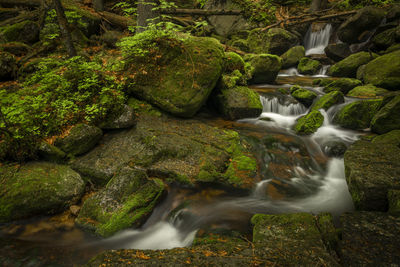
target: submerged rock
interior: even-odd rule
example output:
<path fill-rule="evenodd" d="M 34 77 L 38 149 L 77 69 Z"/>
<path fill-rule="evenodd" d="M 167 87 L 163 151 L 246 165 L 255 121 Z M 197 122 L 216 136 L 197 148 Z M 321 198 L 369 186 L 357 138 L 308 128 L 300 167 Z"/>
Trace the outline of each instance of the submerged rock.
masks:
<path fill-rule="evenodd" d="M 283 54 L 281 55 L 282 61 L 282 68 L 285 69 L 292 67 L 297 67 L 298 64 L 301 58 L 303 58 L 305 55 L 305 48 L 302 46 L 296 46 L 291 48 Z"/>
<path fill-rule="evenodd" d="M 400 218 L 392 217 L 385 213 L 375 212 L 357 212 L 353 213 L 346 213 L 342 215 L 340 219 L 343 226 L 342 232 L 341 251 L 341 261 L 344 266 L 396 266 L 400 261 L 400 243 L 397 237 L 400 235 Z"/>
<path fill-rule="evenodd" d="M 84 192 L 85 184 L 80 175 L 67 166 L 44 162 L 31 162 L 23 165 L 4 165 L 0 167 L 0 183 L 2 186 L 0 190 L 0 222 L 8 222 L 19 219 L 22 219 L 37 215 L 54 214 L 62 211 L 78 201 Z"/>
<path fill-rule="evenodd" d="M 333 122 L 343 127 L 351 129 L 358 130 L 369 128 L 371 121 L 374 116 L 378 111 L 382 103 L 382 99 L 377 99 L 375 100 L 366 100 L 356 101 L 346 105 L 334 116 Z"/>
<path fill-rule="evenodd" d="M 344 102 L 344 96 L 342 92 L 338 91 L 334 91 L 324 95 L 317 100 L 316 100 L 314 104 L 312 105 L 311 110 L 316 110 L 323 109 L 327 111 L 328 109 L 334 105 L 340 104 Z"/>
<path fill-rule="evenodd" d="M 87 152 L 93 148 L 98 143 L 101 138 L 103 134 L 100 128 L 92 126 L 85 124 L 78 124 L 71 129 L 68 135 L 62 138 L 58 138 L 55 142 L 55 146 L 59 148 L 63 151 L 70 155 L 75 156 L 83 154 Z"/>
<path fill-rule="evenodd" d="M 210 38 L 203 38 L 188 36 L 184 36 L 184 38 L 177 39 L 164 37 L 156 38 L 149 43 L 158 48 L 152 50 L 153 55 L 144 55 L 138 54 L 132 55 L 134 59 L 126 63 L 125 77 L 127 77 L 126 84 L 129 93 L 141 98 L 172 114 L 184 117 L 191 117 L 199 110 L 206 101 L 212 90 L 215 86 L 222 73 L 224 65 L 224 54 L 222 46 L 216 39 Z"/>
<path fill-rule="evenodd" d="M 249 79 L 249 83 L 252 84 L 270 83 L 274 82 L 281 68 L 282 63 L 282 59 L 278 56 L 267 54 L 258 54 L 254 55 L 250 55 L 246 58 L 247 64 L 246 71 L 251 78 Z"/>
<path fill-rule="evenodd" d="M 378 113 L 374 116 L 371 122 L 371 130 L 376 133 L 381 134 L 397 129 L 400 129 L 400 95 L 397 95 L 380 109 Z M 385 103 L 386 98 L 382 101 Z"/>
<path fill-rule="evenodd" d="M 312 75 L 317 74 L 317 73 L 322 66 L 322 65 L 319 61 L 308 58 L 306 57 L 302 57 L 304 58 L 301 58 L 297 67 L 299 73 L 307 75 Z"/>
<path fill-rule="evenodd" d="M 314 110 L 312 111 L 306 115 L 301 117 L 297 122 L 294 127 L 295 132 L 298 134 L 311 134 L 317 131 L 318 128 L 323 125 L 324 119 L 324 118 L 322 114 L 318 110 Z"/>
<path fill-rule="evenodd" d="M 263 31 L 262 29 L 255 29 L 251 31 L 249 35 L 247 40 L 249 48 L 250 48 L 251 52 L 256 53 L 262 54 L 264 53 L 268 54 L 281 55 L 298 42 L 298 40 L 296 36 L 290 32 L 284 29 L 280 28 L 272 28 L 267 31 Z"/>
<path fill-rule="evenodd" d="M 373 60 L 366 65 L 363 78 L 365 83 L 369 83 L 374 85 L 380 87 L 391 90 L 400 90 L 400 50 L 381 56 Z"/>
<path fill-rule="evenodd" d="M 99 235 L 106 237 L 126 228 L 137 228 L 146 220 L 153 210 L 160 198 L 164 190 L 164 185 L 162 181 L 158 179 L 148 179 L 145 171 L 128 167 L 122 167 L 107 184 L 104 189 L 96 193 L 85 201 L 80 211 L 76 222 L 79 226 L 92 231 Z"/>
<path fill-rule="evenodd" d="M 358 86 L 352 89 L 348 92 L 347 96 L 361 98 L 377 98 L 381 97 L 390 91 L 387 90 L 382 88 L 379 88 L 371 84 L 368 84 L 363 86 Z"/>
<path fill-rule="evenodd" d="M 378 55 L 376 54 L 371 53 L 367 52 L 360 52 L 351 55 L 331 66 L 328 71 L 328 75 L 336 77 L 345 77 L 354 78 L 356 77 L 358 68 L 363 65 L 378 57 Z M 370 82 L 365 81 L 369 84 Z"/>
<path fill-rule="evenodd" d="M 325 92 L 327 93 L 335 91 L 340 91 L 344 94 L 346 94 L 351 90 L 356 87 L 362 85 L 362 82 L 356 79 L 348 78 L 341 78 L 331 82 L 325 86 L 324 91 Z"/>
<path fill-rule="evenodd" d="M 400 181 L 398 178 L 400 175 L 400 148 L 390 143 L 371 142 L 360 140 L 351 145 L 344 155 L 344 159 L 346 178 L 351 196 L 352 196 L 356 209 L 361 210 L 388 211 L 388 203 L 387 194 L 389 189 L 400 189 Z"/>
<path fill-rule="evenodd" d="M 235 120 L 245 118 L 254 117 L 258 117 L 262 112 L 263 108 L 258 94 L 250 88 L 242 86 L 239 86 L 228 89 L 223 89 L 214 97 L 214 101 L 217 107 L 224 116 L 231 120 Z"/>

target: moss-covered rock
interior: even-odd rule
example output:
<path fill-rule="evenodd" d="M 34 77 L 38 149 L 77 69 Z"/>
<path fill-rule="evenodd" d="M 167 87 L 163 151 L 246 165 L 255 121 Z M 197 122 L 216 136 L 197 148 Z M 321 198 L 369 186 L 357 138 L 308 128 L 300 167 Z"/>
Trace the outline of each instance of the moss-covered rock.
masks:
<path fill-rule="evenodd" d="M 312 111 L 306 115 L 301 117 L 297 122 L 294 127 L 295 132 L 298 134 L 311 134 L 317 131 L 318 128 L 323 125 L 324 119 L 324 118 L 322 114 L 318 110 L 314 110 Z"/>
<path fill-rule="evenodd" d="M 263 108 L 258 94 L 250 88 L 242 86 L 239 86 L 228 89 L 222 89 L 219 94 L 215 95 L 215 103 L 220 112 L 226 117 L 231 120 L 235 120 L 243 118 L 258 117 L 262 112 Z"/>
<path fill-rule="evenodd" d="M 254 84 L 266 83 L 270 83 L 274 82 L 281 68 L 282 64 L 282 59 L 276 55 L 264 54 L 258 54 L 256 55 L 251 55 L 246 58 L 247 64 L 246 71 L 251 78 L 249 79 L 249 83 Z"/>
<path fill-rule="evenodd" d="M 381 56 L 373 60 L 366 65 L 364 73 L 364 82 L 372 84 L 376 86 L 391 90 L 400 90 L 400 50 Z"/>
<path fill-rule="evenodd" d="M 398 95 L 382 107 L 379 111 L 373 118 L 371 122 L 371 130 L 376 133 L 381 134 L 397 129 L 400 129 L 400 95 Z M 385 103 L 385 98 L 384 101 Z"/>
<path fill-rule="evenodd" d="M 308 107 L 311 106 L 314 100 L 317 96 L 318 95 L 314 92 L 303 88 L 298 88 L 298 89 L 293 91 L 291 94 L 294 98 L 303 104 Z M 291 90 L 291 92 L 293 88 L 292 86 Z"/>
<path fill-rule="evenodd" d="M 136 60 L 129 60 L 126 65 L 125 76 L 127 77 L 126 84 L 129 93 L 139 97 L 154 105 L 172 114 L 184 117 L 191 117 L 197 112 L 206 101 L 212 90 L 215 86 L 222 73 L 224 65 L 224 54 L 222 46 L 216 39 L 186 36 L 182 39 L 178 39 L 163 37 L 155 38 L 148 44 L 158 48 L 150 51 L 155 55 L 139 54 L 133 55 Z"/>
<path fill-rule="evenodd" d="M 239 40 L 234 40 L 231 45 L 231 46 L 240 50 L 244 52 L 250 52 L 250 49 L 248 45 L 247 40 L 241 39 L 237 39 Z"/>
<path fill-rule="evenodd" d="M 247 83 L 246 76 L 242 74 L 239 70 L 236 70 L 229 74 L 222 74 L 217 84 L 216 88 L 221 89 L 227 89 L 235 87 L 237 85 L 246 85 Z"/>
<path fill-rule="evenodd" d="M 340 104 L 344 102 L 344 94 L 339 91 L 334 91 L 324 95 L 315 101 L 316 102 L 312 105 L 311 110 L 317 110 L 322 109 L 327 110 L 334 105 Z"/>
<path fill-rule="evenodd" d="M 377 49 L 381 50 L 385 50 L 391 46 L 396 43 L 396 32 L 397 28 L 393 28 L 391 29 L 389 29 L 378 34 L 372 39 L 372 43 L 374 44 Z M 400 28 L 400 27 L 398 27 L 399 30 Z"/>
<path fill-rule="evenodd" d="M 324 89 L 322 90 L 327 93 L 335 91 L 340 91 L 344 94 L 346 94 L 351 90 L 356 87 L 362 85 L 362 82 L 360 80 L 349 78 L 341 78 L 336 80 L 326 85 Z"/>
<path fill-rule="evenodd" d="M 312 85 L 323 87 L 325 87 L 334 81 L 338 79 L 336 78 L 317 78 L 319 79 L 314 79 L 312 83 Z"/>
<path fill-rule="evenodd" d="M 324 49 L 325 53 L 328 57 L 336 62 L 340 61 L 351 55 L 351 53 L 349 45 L 345 43 L 336 43 L 334 44 L 330 44 Z"/>
<path fill-rule="evenodd" d="M 363 42 L 362 36 L 365 31 L 371 31 L 380 24 L 383 19 L 385 15 L 384 11 L 373 6 L 369 6 L 359 10 L 356 14 L 348 18 L 339 28 L 337 33 L 340 40 L 346 43 L 352 44 L 353 43 L 358 43 Z"/>
<path fill-rule="evenodd" d="M 254 162 L 256 161 L 241 143 L 239 135 L 235 131 L 217 129 L 195 120 L 186 120 L 173 118 L 165 115 L 154 115 L 144 111 L 138 118 L 136 127 L 126 130 L 108 133 L 103 138 L 98 146 L 84 156 L 76 158 L 72 164 L 73 168 L 88 177 L 96 184 L 106 184 L 116 171 L 120 168 L 127 165 L 141 167 L 170 183 L 176 183 L 187 186 L 191 186 L 201 182 L 217 183 L 225 186 L 246 189 L 253 187 L 256 168 L 250 171 L 246 169 L 240 170 L 241 164 L 235 166 L 239 167 L 234 174 L 226 172 L 234 161 L 241 161 L 245 158 Z"/>
<path fill-rule="evenodd" d="M 382 96 L 389 92 L 388 90 L 381 88 L 379 88 L 371 84 L 367 84 L 369 85 L 359 86 L 358 86 L 349 91 L 347 95 L 348 96 L 360 98 L 375 98 L 384 97 Z"/>
<path fill-rule="evenodd" d="M 359 67 L 369 62 L 378 57 L 378 55 L 369 53 L 370 52 L 359 52 L 354 54 L 353 54 L 338 62 L 330 67 L 328 71 L 328 75 L 336 77 L 344 77 L 355 78 Z M 369 83 L 371 82 L 366 82 Z"/>
<path fill-rule="evenodd" d="M 365 80 L 364 79 L 364 76 L 366 64 L 362 65 L 357 69 L 356 75 L 356 79 L 357 79 L 361 81 Z"/>
<path fill-rule="evenodd" d="M 389 207 L 388 212 L 393 215 L 399 216 L 400 214 L 400 191 L 399 189 L 397 190 L 389 190 L 388 193 L 388 197 Z"/>
<path fill-rule="evenodd" d="M 378 111 L 382 103 L 382 99 L 375 100 L 366 100 L 356 101 L 346 105 L 334 116 L 333 122 L 343 127 L 356 130 L 369 128 L 371 121 L 374 116 Z"/>
<path fill-rule="evenodd" d="M 241 56 L 238 54 L 234 52 L 226 52 L 225 55 L 225 71 L 229 73 L 235 71 L 235 70 L 239 70 L 242 73 L 244 73 L 245 69 L 245 63 Z"/>
<path fill-rule="evenodd" d="M 271 215 L 257 214 L 252 217 L 251 222 L 254 226 L 253 231 L 253 241 L 257 257 L 270 259 L 275 265 L 282 266 L 290 266 L 294 265 L 311 266 L 318 265 L 322 262 L 329 266 L 340 266 L 331 255 L 325 245 L 323 240 L 332 240 L 332 231 L 333 233 L 331 217 L 323 216 L 319 220 L 312 215 L 307 213 L 296 213 L 292 214 Z"/>
<path fill-rule="evenodd" d="M 364 210 L 387 211 L 388 207 L 388 203 L 387 194 L 389 189 L 400 189 L 400 182 L 397 178 L 400 174 L 400 148 L 390 143 L 371 142 L 360 140 L 353 144 L 346 152 L 344 156 L 346 179 L 355 207 L 359 210 Z"/>
<path fill-rule="evenodd" d="M 21 56 L 27 54 L 31 49 L 31 47 L 24 43 L 18 42 L 9 42 L 11 43 L 0 44 L 0 51 L 2 51 L 10 53 L 16 56 Z"/>
<path fill-rule="evenodd" d="M 251 52 L 256 53 L 262 54 L 264 53 L 268 54 L 281 55 L 287 51 L 291 47 L 295 45 L 298 41 L 297 37 L 293 34 L 281 28 L 272 28 L 267 31 L 263 31 L 262 29 L 255 29 L 251 31 L 248 37 L 247 42 Z"/>
<path fill-rule="evenodd" d="M 124 105 L 123 109 L 117 114 L 112 114 L 110 118 L 106 121 L 103 122 L 98 125 L 102 129 L 120 129 L 129 128 L 134 126 L 136 121 L 135 122 L 136 117 L 133 108 L 128 105 Z"/>
<path fill-rule="evenodd" d="M 389 144 L 400 147 L 400 130 L 393 130 L 389 132 L 378 136 L 373 139 L 372 142 L 372 143 Z"/>
<path fill-rule="evenodd" d="M 107 184 L 105 188 L 85 201 L 80 211 L 76 222 L 79 226 L 92 231 L 99 235 L 106 237 L 126 228 L 139 227 L 148 217 L 159 200 L 165 188 L 163 182 L 158 179 L 151 180 L 147 178 L 145 171 L 128 167 L 123 167 Z"/>
<path fill-rule="evenodd" d="M 17 66 L 15 57 L 11 54 L 7 52 L 0 52 L 0 81 L 5 80 L 11 80 L 15 75 L 16 69 L 17 71 Z"/>
<path fill-rule="evenodd" d="M 305 55 L 305 48 L 302 46 L 296 46 L 291 48 L 283 54 L 281 55 L 282 61 L 282 68 L 285 69 L 297 66 L 301 58 L 303 58 Z"/>
<path fill-rule="evenodd" d="M 63 151 L 73 156 L 81 155 L 87 152 L 93 148 L 97 144 L 101 138 L 103 134 L 100 128 L 93 126 L 85 124 L 79 124 L 71 128 L 69 134 L 62 138 L 57 138 L 55 142 L 55 146 L 59 148 Z"/>
<path fill-rule="evenodd" d="M 35 22 L 27 20 L 22 22 L 18 23 L 5 27 L 1 30 L 1 34 L 7 43 L 8 42 L 21 42 L 29 44 L 33 44 L 39 40 L 39 31 L 40 33 L 39 25 Z"/>
<path fill-rule="evenodd" d="M 85 184 L 80 175 L 66 166 L 43 162 L 31 162 L 23 165 L 4 165 L 0 167 L 0 181 L 1 185 L 0 194 L 0 222 L 9 222 L 13 220 L 21 219 L 36 215 L 53 214 L 64 210 L 79 200 L 84 191 Z"/>
<path fill-rule="evenodd" d="M 317 74 L 322 65 L 319 61 L 315 60 L 306 57 L 302 57 L 304 58 L 301 58 L 297 67 L 299 73 L 307 75 L 312 75 Z"/>
<path fill-rule="evenodd" d="M 41 159 L 52 162 L 61 162 L 66 159 L 67 154 L 55 146 L 52 145 L 44 141 L 42 141 L 39 146 L 38 149 L 38 153 Z"/>

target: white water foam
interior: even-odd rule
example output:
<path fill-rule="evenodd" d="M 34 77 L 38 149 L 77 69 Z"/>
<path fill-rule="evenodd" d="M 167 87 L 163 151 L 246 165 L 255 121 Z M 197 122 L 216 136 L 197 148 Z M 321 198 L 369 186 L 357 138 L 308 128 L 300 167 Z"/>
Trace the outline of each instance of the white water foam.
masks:
<path fill-rule="evenodd" d="M 305 106 L 299 103 L 290 103 L 286 105 L 279 103 L 279 102 L 278 98 L 274 97 L 275 98 L 268 98 L 260 95 L 260 99 L 263 106 L 263 113 L 276 113 L 282 115 L 295 115 L 293 116 L 299 115 L 305 113 L 307 109 L 306 108 Z"/>
<path fill-rule="evenodd" d="M 331 34 L 332 28 L 331 24 L 327 24 L 324 28 L 318 31 L 314 32 L 312 30 L 311 25 L 306 35 L 304 42 L 305 43 L 306 55 L 317 54 L 325 54 L 324 50 L 329 43 L 329 41 Z"/>

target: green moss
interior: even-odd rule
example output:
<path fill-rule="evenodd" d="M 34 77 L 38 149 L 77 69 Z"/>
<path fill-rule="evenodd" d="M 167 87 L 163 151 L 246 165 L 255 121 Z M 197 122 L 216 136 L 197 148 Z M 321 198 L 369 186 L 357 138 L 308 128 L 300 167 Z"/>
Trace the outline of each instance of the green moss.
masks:
<path fill-rule="evenodd" d="M 400 115 L 399 117 L 400 111 L 400 94 L 391 100 L 380 109 L 378 113 L 373 117 L 371 123 L 371 127 L 372 131 L 379 134 L 383 134 L 400 128 Z"/>
<path fill-rule="evenodd" d="M 388 48 L 392 45 L 396 43 L 396 30 L 400 27 L 396 28 L 389 29 L 378 34 L 374 36 L 374 37 L 372 40 L 373 44 L 378 48 L 382 50 L 384 50 Z"/>
<path fill-rule="evenodd" d="M 233 70 L 238 70 L 242 73 L 244 73 L 244 67 L 245 63 L 241 56 L 238 54 L 234 52 L 225 52 L 225 72 L 229 72 L 228 73 L 235 71 Z"/>
<path fill-rule="evenodd" d="M 259 54 L 255 55 L 248 55 L 245 59 L 246 63 L 248 63 L 246 66 L 246 74 L 250 77 L 249 82 L 255 84 L 265 83 L 269 83 L 274 82 L 277 76 L 282 64 L 282 59 L 276 55 L 266 54 Z"/>
<path fill-rule="evenodd" d="M 329 250 L 333 252 L 337 250 L 338 248 L 339 241 L 339 237 L 337 231 L 334 226 L 333 221 L 333 216 L 329 213 L 322 213 L 317 215 L 317 222 L 318 228 L 321 234 L 323 242 L 328 249 Z"/>
<path fill-rule="evenodd" d="M 317 85 L 323 87 L 327 86 L 328 85 L 337 79 L 327 78 L 320 78 L 318 79 L 314 79 L 312 83 L 313 85 Z"/>
<path fill-rule="evenodd" d="M 3 27 L 1 31 L 2 36 L 4 37 L 7 42 L 16 42 L 33 43 L 38 40 L 39 31 L 39 27 L 36 23 L 32 21 L 26 20 L 9 26 Z"/>
<path fill-rule="evenodd" d="M 389 132 L 382 135 L 376 136 L 372 141 L 372 143 L 391 144 L 392 144 L 395 146 L 396 146 L 400 147 L 400 130 L 393 130 Z"/>
<path fill-rule="evenodd" d="M 355 78 L 357 73 L 358 68 L 363 65 L 378 57 L 378 55 L 376 54 L 371 53 L 367 52 L 358 52 L 360 53 L 355 53 L 331 66 L 328 71 L 328 75 L 336 77 L 344 77 Z M 371 82 L 366 82 L 369 83 Z"/>
<path fill-rule="evenodd" d="M 301 89 L 303 88 L 299 85 L 293 85 L 289 90 L 292 95 L 295 91 L 296 91 L 300 89 Z"/>
<path fill-rule="evenodd" d="M 305 48 L 302 46 L 296 46 L 291 48 L 282 55 L 281 56 L 283 62 L 282 64 L 282 68 L 284 69 L 297 66 L 301 58 L 303 58 L 305 55 Z"/>
<path fill-rule="evenodd" d="M 163 114 L 157 109 L 150 104 L 144 101 L 141 101 L 135 98 L 132 97 L 128 99 L 127 104 L 129 106 L 133 109 L 135 113 L 139 114 L 143 113 L 159 117 Z"/>
<path fill-rule="evenodd" d="M 389 208 L 388 212 L 394 215 L 400 216 L 400 190 L 389 190 L 388 192 L 388 196 Z"/>
<path fill-rule="evenodd" d="M 311 134 L 315 132 L 323 124 L 324 120 L 324 118 L 322 114 L 317 110 L 314 110 L 299 119 L 294 127 L 295 132 L 298 134 Z"/>
<path fill-rule="evenodd" d="M 350 78 L 339 78 L 341 79 L 337 79 L 331 82 L 325 86 L 324 91 L 325 92 L 327 93 L 335 91 L 340 91 L 344 94 L 346 94 L 355 87 L 363 85 L 361 84 L 363 83 L 359 80 Z"/>
<path fill-rule="evenodd" d="M 348 96 L 362 98 L 376 98 L 381 97 L 385 94 L 389 92 L 388 90 L 381 88 L 379 88 L 371 84 L 367 84 L 369 85 L 359 86 L 358 86 L 352 89 L 347 95 Z"/>
<path fill-rule="evenodd" d="M 271 54 L 280 55 L 287 51 L 293 44 L 297 42 L 297 37 L 284 29 L 280 28 L 272 28 L 267 31 L 263 31 L 262 29 L 255 29 L 251 31 L 247 39 L 247 43 L 252 53 L 266 53 Z"/>
<path fill-rule="evenodd" d="M 334 105 L 339 104 L 344 102 L 344 98 L 343 93 L 342 93 L 339 91 L 334 91 L 330 93 L 324 95 L 320 98 L 312 105 L 311 110 L 317 110 L 322 109 L 327 110 Z"/>
<path fill-rule="evenodd" d="M 301 58 L 297 67 L 299 72 L 299 73 L 307 75 L 313 75 L 317 73 L 322 66 L 322 65 L 319 61 L 315 60 L 306 57 L 302 57 L 304 58 Z"/>
<path fill-rule="evenodd" d="M 311 106 L 314 100 L 317 96 L 317 94 L 309 90 L 302 88 L 298 88 L 300 89 L 296 89 L 292 94 L 293 97 L 297 100 L 303 104 L 308 107 Z M 293 88 L 292 86 L 291 90 Z"/>

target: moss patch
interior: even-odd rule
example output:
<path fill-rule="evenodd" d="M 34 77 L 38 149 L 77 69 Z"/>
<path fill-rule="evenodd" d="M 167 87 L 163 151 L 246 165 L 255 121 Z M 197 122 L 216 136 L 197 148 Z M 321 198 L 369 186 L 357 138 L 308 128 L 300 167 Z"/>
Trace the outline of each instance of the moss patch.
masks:
<path fill-rule="evenodd" d="M 299 119 L 294 127 L 295 132 L 298 134 L 311 134 L 315 132 L 323 124 L 324 120 L 324 118 L 322 114 L 317 110 L 313 110 L 308 114 L 304 116 Z"/>

